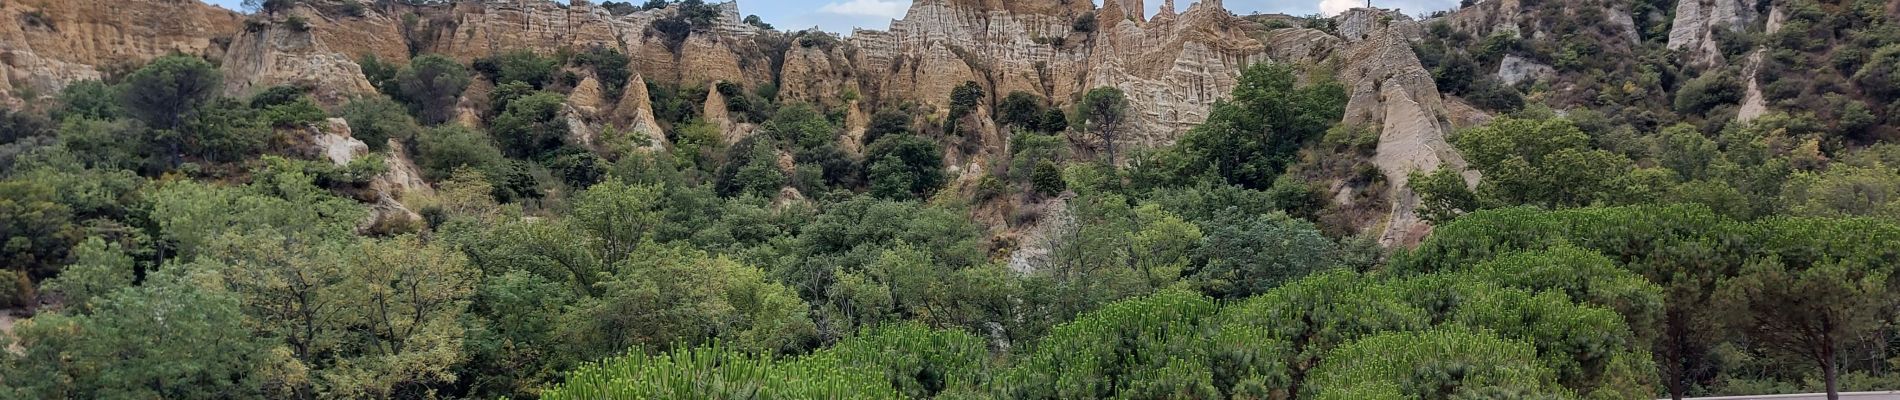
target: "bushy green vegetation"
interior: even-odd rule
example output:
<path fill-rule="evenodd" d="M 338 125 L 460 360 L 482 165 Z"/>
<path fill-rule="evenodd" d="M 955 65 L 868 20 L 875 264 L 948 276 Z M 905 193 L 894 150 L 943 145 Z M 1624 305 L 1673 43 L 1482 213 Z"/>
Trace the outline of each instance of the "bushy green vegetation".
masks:
<path fill-rule="evenodd" d="M 0 350 L 0 398 L 663 398 L 1228 399 L 1495 398 L 1622 399 L 1711 394 L 1894 388 L 1895 261 L 1900 260 L 1900 148 L 1885 141 L 1893 54 L 1876 1 L 1841 2 L 1789 1 L 1791 34 L 1763 36 L 1744 29 L 1717 35 L 1731 58 L 1755 46 L 1770 50 L 1768 68 L 1825 61 L 1837 79 L 1814 86 L 1758 76 L 1775 101 L 1824 101 L 1826 111 L 1769 114 L 1745 124 L 1729 120 L 1746 78 L 1736 69 L 1700 71 L 1656 57 L 1657 26 L 1639 19 L 1636 47 L 1607 46 L 1600 1 L 1567 2 L 1519 17 L 1537 36 L 1459 33 L 1435 24 L 1415 48 L 1443 90 L 1500 115 L 1448 137 L 1464 160 L 1393 184 L 1371 160 L 1381 143 L 1380 127 L 1343 125 L 1348 92 L 1323 68 L 1265 63 L 1242 70 L 1236 90 L 1174 145 L 1132 149 L 1135 100 L 1112 86 L 1057 99 L 969 82 L 954 88 L 944 108 L 846 95 L 872 113 L 860 138 L 846 128 L 861 117 L 830 102 L 780 103 L 775 82 L 646 82 L 665 143 L 634 141 L 617 124 L 576 117 L 566 99 L 583 79 L 597 80 L 613 101 L 633 77 L 630 57 L 610 47 L 502 52 L 467 64 L 430 54 L 401 65 L 366 58 L 362 70 L 381 95 L 320 101 L 302 87 L 271 87 L 242 100 L 219 97 L 220 73 L 208 60 L 170 55 L 108 82 L 73 83 L 45 108 L 0 113 L 0 308 L 22 317 Z M 674 47 L 712 27 L 718 9 L 698 0 L 610 4 L 615 15 L 671 8 L 647 33 Z M 1435 229 L 1415 248 L 1387 252 L 1379 219 L 1410 191 Z M 309 132 L 334 114 L 372 151 L 341 164 L 311 150 Z M 1574 86 L 1501 85 L 1488 74 L 1507 54 L 1551 65 Z M 385 179 L 411 160 L 432 189 L 395 194 Z M 702 114 L 706 98 L 724 96 L 736 132 Z M 832 47 L 827 35 L 784 35 L 778 46 Z M 1643 0 L 1635 12 L 1651 16 L 1666 7 Z M 1074 18 L 1076 31 L 1097 29 L 1089 15 Z"/>

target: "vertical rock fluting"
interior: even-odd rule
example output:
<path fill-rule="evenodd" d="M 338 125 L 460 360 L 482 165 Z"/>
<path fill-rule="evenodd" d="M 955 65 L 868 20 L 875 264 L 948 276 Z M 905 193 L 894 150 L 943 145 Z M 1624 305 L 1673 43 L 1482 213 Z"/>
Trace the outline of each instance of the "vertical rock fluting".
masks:
<path fill-rule="evenodd" d="M 1122 89 L 1129 97 L 1133 119 L 1123 135 L 1127 145 L 1142 147 L 1170 144 L 1187 130 L 1205 120 L 1215 101 L 1226 98 L 1237 84 L 1240 73 L 1249 65 L 1266 60 L 1267 47 L 1253 36 L 1257 24 L 1238 19 L 1225 9 L 1207 2 L 1194 4 L 1178 17 L 1159 19 L 1146 24 L 1122 23 L 1104 27 L 1095 37 L 1088 64 L 1086 86 L 1077 89 L 1078 93 L 1090 87 L 1113 86 Z"/>
<path fill-rule="evenodd" d="M 322 104 L 330 106 L 340 105 L 352 98 L 376 93 L 376 89 L 366 80 L 359 65 L 348 57 L 328 48 L 312 30 L 296 28 L 287 24 L 271 24 L 246 30 L 233 41 L 221 67 L 225 77 L 224 96 L 243 98 L 275 86 L 297 86 L 311 89 L 312 97 Z M 306 10 L 297 10 L 300 16 Z"/>
<path fill-rule="evenodd" d="M 1727 63 L 1714 36 L 1717 30 L 1725 29 L 1744 30 L 1756 17 L 1756 11 L 1748 0 L 1680 0 L 1677 5 L 1674 22 L 1671 27 L 1667 48 L 1673 50 L 1683 50 L 1689 53 L 1689 62 L 1694 65 L 1717 66 Z"/>
<path fill-rule="evenodd" d="M 1430 226 L 1418 216 L 1419 197 L 1407 184 L 1413 171 L 1430 172 L 1444 167 L 1464 172 L 1468 181 L 1475 183 L 1478 177 L 1475 171 L 1470 171 L 1462 156 L 1446 139 L 1452 128 L 1446 105 L 1430 73 L 1423 68 L 1402 31 L 1408 28 L 1395 26 L 1367 32 L 1366 39 L 1350 43 L 1342 56 L 1346 66 L 1339 76 L 1350 92 L 1345 121 L 1349 125 L 1376 127 L 1380 133 L 1380 140 L 1372 161 L 1383 173 L 1393 189 L 1389 192 L 1391 208 L 1385 219 L 1383 231 L 1377 234 L 1381 243 L 1392 247 L 1415 244 L 1430 232 Z"/>
<path fill-rule="evenodd" d="M 106 22 L 156 16 L 171 0 L 126 0 L 123 9 L 89 17 L 83 7 L 64 7 L 59 29 L 96 38 L 74 41 L 26 27 L 0 27 L 1 94 L 23 82 L 55 89 L 66 81 L 96 77 L 98 67 L 122 55 L 137 60 L 176 50 L 222 58 L 229 82 L 226 94 L 243 95 L 274 85 L 294 84 L 314 87 L 328 104 L 372 92 L 354 61 L 365 55 L 403 61 L 412 52 L 443 54 L 465 61 L 520 49 L 548 54 L 605 45 L 630 55 L 635 76 L 616 98 L 603 98 L 599 80 L 590 76 L 573 87 L 566 113 L 580 143 L 592 143 L 598 128 L 610 125 L 625 132 L 643 132 L 657 150 L 665 141 L 646 83 L 707 87 L 702 117 L 719 127 L 728 143 L 742 139 L 752 128 L 730 114 L 717 82 L 729 82 L 748 90 L 775 83 L 780 102 L 806 102 L 847 109 L 844 148 L 854 151 L 872 110 L 908 102 L 945 115 L 953 88 L 967 81 L 980 84 L 993 102 L 1014 91 L 1034 93 L 1068 108 L 1093 86 L 1119 87 L 1130 97 L 1131 115 L 1121 137 L 1123 147 L 1165 146 L 1205 119 L 1213 104 L 1229 95 L 1247 65 L 1270 60 L 1316 65 L 1336 62 L 1337 76 L 1353 91 L 1346 122 L 1381 128 L 1383 138 L 1374 161 L 1394 184 L 1394 208 L 1384 221 L 1368 221 L 1366 227 L 1382 226 L 1386 244 L 1414 241 L 1423 229 L 1414 212 L 1417 202 L 1404 183 L 1410 171 L 1465 167 L 1444 138 L 1452 120 L 1431 79 L 1408 48 L 1422 26 L 1393 11 L 1363 10 L 1344 18 L 1343 38 L 1312 29 L 1268 29 L 1235 16 L 1215 0 L 1199 2 L 1178 13 L 1170 0 L 1151 18 L 1144 18 L 1142 0 L 1111 0 L 1101 8 L 1080 0 L 919 0 L 886 31 L 859 30 L 835 43 L 818 39 L 808 44 L 740 22 L 736 4 L 721 4 L 713 21 L 673 40 L 655 30 L 654 22 L 678 15 L 674 7 L 615 15 L 594 4 L 565 6 L 543 1 L 483 1 L 434 6 L 391 5 L 348 16 L 320 7 L 302 7 L 292 12 L 311 23 L 308 30 L 286 28 L 281 21 L 246 29 L 235 14 L 191 10 L 171 21 L 212 28 L 196 30 L 161 24 L 126 26 Z M 989 123 L 973 123 L 983 145 L 950 155 L 959 171 L 979 171 L 985 156 L 1000 151 L 1005 134 Z M 1490 17 L 1461 11 L 1446 19 L 1461 24 L 1481 23 L 1516 26 L 1518 0 L 1480 2 L 1493 9 Z M 460 123 L 478 125 L 487 83 L 477 83 L 468 93 Z M 101 41 L 133 43 L 130 49 L 86 49 Z M 88 4 L 104 10 L 103 0 L 76 0 L 42 7 Z M 73 55 L 39 50 L 81 47 Z M 8 0 L 7 11 L 29 7 Z M 232 37 L 226 52 L 217 35 Z M 1077 23 L 1094 12 L 1095 25 Z M 155 38 L 126 38 L 126 31 Z M 982 103 L 978 116 L 991 112 Z"/>
<path fill-rule="evenodd" d="M 101 69 L 116 65 L 135 65 L 172 53 L 221 57 L 230 38 L 241 30 L 243 17 L 233 12 L 194 1 L 18 0 L 0 1 L 0 105 L 21 106 L 34 99 L 22 99 L 23 95 L 50 96 L 72 82 L 102 78 Z"/>
<path fill-rule="evenodd" d="M 1149 22 L 1137 17 L 1139 2 L 1111 1 L 1099 12 L 1085 2 L 1053 0 L 1010 1 L 928 0 L 915 2 L 905 18 L 894 22 L 888 32 L 858 30 L 848 41 L 857 55 L 849 60 L 860 75 L 861 87 L 882 102 L 913 101 L 945 112 L 952 88 L 966 81 L 978 82 L 997 98 L 1018 90 L 1045 96 L 1062 105 L 1069 105 L 1091 87 L 1114 85 L 1130 95 L 1133 115 L 1124 135 L 1128 145 L 1147 146 L 1169 143 L 1190 127 L 1204 120 L 1214 101 L 1230 92 L 1244 66 L 1264 59 L 1265 46 L 1251 36 L 1257 25 L 1238 19 L 1217 3 L 1203 2 L 1176 16 L 1170 9 Z M 1076 31 L 1077 19 L 1091 12 L 1097 12 L 1095 32 Z"/>

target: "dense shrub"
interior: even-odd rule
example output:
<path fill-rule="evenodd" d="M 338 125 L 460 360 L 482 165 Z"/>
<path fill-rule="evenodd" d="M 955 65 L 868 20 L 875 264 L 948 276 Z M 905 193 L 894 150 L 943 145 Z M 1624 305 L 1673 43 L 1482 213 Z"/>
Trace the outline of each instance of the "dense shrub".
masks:
<path fill-rule="evenodd" d="M 409 143 L 421 129 L 412 117 L 400 111 L 402 106 L 387 98 L 380 96 L 372 96 L 352 100 L 341 108 L 340 115 L 351 127 L 353 137 L 362 141 L 373 150 L 383 150 L 387 148 L 389 140 L 393 139 L 402 143 Z"/>
<path fill-rule="evenodd" d="M 1730 71 L 1723 70 L 1709 73 L 1688 81 L 1678 90 L 1674 102 L 1674 107 L 1677 112 L 1689 114 L 1703 114 L 1720 105 L 1738 103 L 1743 97 L 1742 87 Z"/>

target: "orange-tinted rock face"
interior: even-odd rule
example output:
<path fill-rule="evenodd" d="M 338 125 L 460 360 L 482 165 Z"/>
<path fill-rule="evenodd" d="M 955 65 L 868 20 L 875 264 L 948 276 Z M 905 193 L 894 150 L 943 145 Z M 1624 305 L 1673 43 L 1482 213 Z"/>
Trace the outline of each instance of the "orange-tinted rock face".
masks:
<path fill-rule="evenodd" d="M 0 24 L 0 101 L 20 104 L 21 93 L 44 95 L 77 80 L 96 79 L 114 65 L 133 65 L 175 51 L 221 60 L 229 96 L 243 96 L 276 85 L 309 85 L 319 100 L 332 105 L 374 92 L 356 62 L 368 55 L 401 63 L 415 54 L 436 53 L 465 61 L 522 49 L 549 55 L 601 46 L 627 53 L 634 76 L 614 99 L 591 72 L 570 97 L 569 112 L 586 139 L 610 126 L 619 132 L 644 132 L 656 147 L 666 138 L 645 84 L 709 87 L 718 81 L 738 84 L 748 91 L 776 84 L 778 101 L 811 103 L 847 111 L 845 139 L 861 136 L 869 113 L 906 102 L 945 115 L 953 88 L 965 82 L 978 82 L 993 102 L 1015 91 L 1033 93 L 1067 108 L 1093 87 L 1119 87 L 1130 97 L 1131 115 L 1119 139 L 1125 148 L 1169 144 L 1206 118 L 1214 103 L 1228 96 L 1246 65 L 1268 61 L 1330 66 L 1351 94 L 1346 123 L 1380 128 L 1383 138 L 1374 161 L 1394 184 L 1391 214 L 1364 227 L 1383 227 L 1387 244 L 1404 244 L 1424 229 L 1412 211 L 1418 202 L 1403 185 L 1409 171 L 1464 167 L 1443 137 L 1455 118 L 1406 42 L 1417 37 L 1420 25 L 1406 18 L 1378 18 L 1386 12 L 1360 10 L 1340 18 L 1340 35 L 1302 28 L 1274 30 L 1234 16 L 1217 0 L 1202 1 L 1177 14 L 1171 1 L 1163 0 L 1164 11 L 1149 18 L 1141 15 L 1143 0 L 1110 0 L 1098 11 L 1091 0 L 919 0 L 886 30 L 860 30 L 847 36 L 804 42 L 792 33 L 768 31 L 741 22 L 736 3 L 719 4 L 716 19 L 670 41 L 654 22 L 678 16 L 676 8 L 615 15 L 599 6 L 536 1 L 470 1 L 434 6 L 389 5 L 352 11 L 339 2 L 318 0 L 280 15 L 247 17 L 189 0 L 7 0 L 0 3 L 0 20 L 13 21 L 33 12 L 35 23 Z M 986 155 L 999 153 L 1006 134 L 990 123 L 973 123 L 986 147 L 946 155 L 954 171 L 978 171 Z M 701 115 L 722 128 L 728 141 L 743 138 L 757 122 L 725 113 L 727 99 L 712 90 Z M 1444 20 L 1461 27 L 1509 20 L 1516 7 L 1496 6 L 1456 12 Z M 488 83 L 479 81 L 468 93 L 460 123 L 479 126 Z M 307 22 L 307 29 L 289 28 L 291 15 Z M 1095 24 L 1077 24 L 1092 14 Z"/>
<path fill-rule="evenodd" d="M 232 37 L 241 30 L 241 15 L 192 0 L 152 0 L 130 1 L 88 0 L 11 0 L 0 3 L 0 104 L 21 103 L 27 95 L 50 95 L 71 82 L 100 78 L 103 71 L 119 66 L 140 64 L 147 60 L 175 52 L 220 57 Z"/>

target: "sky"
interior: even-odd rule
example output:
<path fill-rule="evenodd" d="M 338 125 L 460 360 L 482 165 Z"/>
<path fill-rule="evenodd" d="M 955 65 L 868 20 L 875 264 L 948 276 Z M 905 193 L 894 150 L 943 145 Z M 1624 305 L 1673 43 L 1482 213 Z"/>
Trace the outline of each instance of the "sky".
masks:
<path fill-rule="evenodd" d="M 739 0 L 742 14 L 759 14 L 764 20 L 780 29 L 796 30 L 815 26 L 831 32 L 847 33 L 854 28 L 881 29 L 887 28 L 890 20 L 901 18 L 910 5 L 910 0 Z M 1242 16 L 1253 13 L 1283 13 L 1295 15 L 1307 15 L 1316 13 L 1333 14 L 1357 6 L 1363 6 L 1365 0 L 1226 0 L 1226 6 Z M 1454 8 L 1459 0 L 1373 0 L 1374 5 L 1383 8 L 1398 8 L 1408 14 L 1416 15 L 1432 11 Z M 203 0 L 235 11 L 242 0 Z M 1162 0 L 1144 0 L 1150 15 L 1156 12 Z M 1197 0 L 1176 0 L 1178 8 L 1183 9 Z"/>

